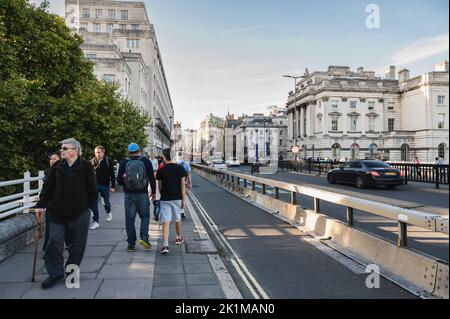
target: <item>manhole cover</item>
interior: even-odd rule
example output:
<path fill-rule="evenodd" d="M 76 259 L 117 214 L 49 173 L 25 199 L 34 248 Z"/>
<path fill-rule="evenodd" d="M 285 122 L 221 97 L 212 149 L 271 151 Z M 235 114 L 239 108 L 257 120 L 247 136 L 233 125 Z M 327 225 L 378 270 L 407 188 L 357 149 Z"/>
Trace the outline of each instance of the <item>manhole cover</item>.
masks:
<path fill-rule="evenodd" d="M 215 246 L 211 240 L 203 239 L 194 239 L 192 240 L 187 240 L 185 243 L 186 251 L 187 253 L 198 254 L 215 254 L 218 252 Z"/>

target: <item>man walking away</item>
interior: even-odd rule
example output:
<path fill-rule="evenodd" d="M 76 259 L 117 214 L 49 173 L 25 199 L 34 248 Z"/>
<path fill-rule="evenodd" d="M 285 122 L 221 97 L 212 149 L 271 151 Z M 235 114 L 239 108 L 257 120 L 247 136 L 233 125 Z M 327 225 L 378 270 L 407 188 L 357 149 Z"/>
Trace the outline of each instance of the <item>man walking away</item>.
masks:
<path fill-rule="evenodd" d="M 151 162 L 148 158 L 141 156 L 139 146 L 135 143 L 128 144 L 129 157 L 120 162 L 117 179 L 118 184 L 124 186 L 124 199 L 128 248 L 128 252 L 133 252 L 135 248 L 136 238 L 135 222 L 136 214 L 141 218 L 140 237 L 139 244 L 146 249 L 150 249 L 151 245 L 149 241 L 150 205 L 150 201 L 148 191 L 148 185 L 150 182 L 151 192 L 151 199 L 154 200 L 156 191 L 156 183 Z"/>
<path fill-rule="evenodd" d="M 36 214 L 40 220 L 47 207 L 51 202 L 50 221 L 50 234 L 45 254 L 45 266 L 49 276 L 42 284 L 42 289 L 48 289 L 64 278 L 65 270 L 70 265 L 80 266 L 84 255 L 87 239 L 91 212 L 90 208 L 95 204 L 98 194 L 94 169 L 89 161 L 81 159 L 82 152 L 80 143 L 76 139 L 71 138 L 61 141 L 61 161 L 56 162 L 50 169 L 40 194 L 40 198 L 36 206 Z M 64 268 L 64 241 L 66 235 L 69 246 L 69 256 Z"/>
<path fill-rule="evenodd" d="M 161 254 L 169 254 L 169 246 L 168 242 L 169 238 L 169 228 L 172 217 L 175 217 L 176 224 L 176 233 L 177 235 L 175 243 L 179 245 L 183 244 L 184 240 L 182 236 L 181 209 L 184 209 L 186 204 L 186 187 L 185 180 L 187 173 L 183 167 L 174 163 L 171 159 L 170 149 L 164 149 L 163 152 L 164 167 L 157 172 L 157 178 L 161 195 L 161 213 L 160 220 L 163 225 L 163 238 L 164 242 L 161 250 Z"/>
<path fill-rule="evenodd" d="M 95 148 L 95 157 L 91 161 L 91 163 L 95 169 L 97 184 L 98 191 L 103 199 L 104 203 L 104 207 L 106 212 L 106 221 L 110 222 L 112 219 L 110 197 L 110 191 L 115 193 L 115 175 L 113 162 L 110 158 L 105 156 L 105 148 L 100 145 Z M 90 228 L 92 230 L 96 230 L 99 226 L 99 221 L 98 198 L 96 203 L 93 207 L 93 222 Z"/>
<path fill-rule="evenodd" d="M 187 174 L 186 185 L 186 186 L 189 191 L 192 187 L 192 181 L 191 172 L 191 168 L 189 163 L 180 158 L 181 159 L 178 159 L 176 163 L 182 166 L 185 170 Z M 181 218 L 184 219 L 186 218 L 185 213 L 183 208 L 181 211 Z"/>

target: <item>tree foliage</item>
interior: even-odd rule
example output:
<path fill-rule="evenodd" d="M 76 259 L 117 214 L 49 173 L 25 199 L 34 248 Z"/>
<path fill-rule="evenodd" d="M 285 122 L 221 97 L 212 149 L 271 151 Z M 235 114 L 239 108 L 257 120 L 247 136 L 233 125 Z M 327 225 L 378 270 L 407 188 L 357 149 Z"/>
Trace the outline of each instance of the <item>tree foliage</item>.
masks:
<path fill-rule="evenodd" d="M 48 13 L 46 2 L 38 7 L 31 5 L 25 0 L 0 1 L 0 180 L 17 179 L 27 170 L 34 172 L 47 168 L 48 162 L 47 155 L 57 150 L 59 141 L 72 136 L 81 142 L 85 158 L 91 157 L 95 146 L 101 144 L 107 149 L 108 155 L 117 160 L 126 155 L 126 144 L 133 142 L 146 146 L 147 137 L 145 129 L 149 122 L 149 117 L 128 101 L 122 99 L 114 87 L 99 81 L 94 76 L 92 63 L 85 60 L 80 46 L 83 40 L 77 34 L 71 34 L 62 17 Z"/>

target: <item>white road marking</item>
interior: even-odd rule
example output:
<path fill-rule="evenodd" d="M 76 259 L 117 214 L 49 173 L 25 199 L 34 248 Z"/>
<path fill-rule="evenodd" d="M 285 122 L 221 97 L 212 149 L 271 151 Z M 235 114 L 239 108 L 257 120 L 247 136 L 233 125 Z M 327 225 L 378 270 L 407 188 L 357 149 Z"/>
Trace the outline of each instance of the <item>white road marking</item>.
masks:
<path fill-rule="evenodd" d="M 243 262 L 238 256 L 226 239 L 220 232 L 217 226 L 203 207 L 192 192 L 188 190 L 188 193 L 196 205 L 199 209 L 199 213 L 203 216 L 205 220 L 223 246 L 228 249 L 232 256 L 231 261 L 237 272 L 252 294 L 255 299 L 260 299 L 261 297 L 264 299 L 270 299 L 268 295 L 260 285 L 256 279 L 251 273 Z"/>
<path fill-rule="evenodd" d="M 236 285 L 227 270 L 221 259 L 218 255 L 207 254 L 211 265 L 220 283 L 225 295 L 227 299 L 243 299 L 243 298 Z M 209 235 L 203 226 L 198 216 L 196 211 L 187 197 L 187 207 L 191 215 L 191 217 L 198 232 L 201 239 L 210 239 Z"/>

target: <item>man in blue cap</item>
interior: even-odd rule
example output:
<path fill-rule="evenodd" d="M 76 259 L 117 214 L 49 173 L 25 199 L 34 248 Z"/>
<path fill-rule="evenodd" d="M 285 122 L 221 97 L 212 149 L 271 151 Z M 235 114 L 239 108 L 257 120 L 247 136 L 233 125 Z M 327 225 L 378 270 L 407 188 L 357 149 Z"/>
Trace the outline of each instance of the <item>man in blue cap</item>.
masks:
<path fill-rule="evenodd" d="M 141 218 L 140 237 L 139 244 L 145 248 L 150 250 L 151 246 L 148 233 L 150 220 L 150 201 L 148 191 L 148 184 L 150 183 L 152 200 L 156 197 L 156 183 L 151 161 L 146 157 L 141 155 L 139 146 L 135 143 L 130 143 L 128 147 L 129 156 L 120 162 L 118 171 L 117 180 L 118 184 L 124 187 L 124 198 L 128 247 L 128 252 L 133 252 L 135 248 L 136 238 L 135 222 L 136 214 Z"/>

